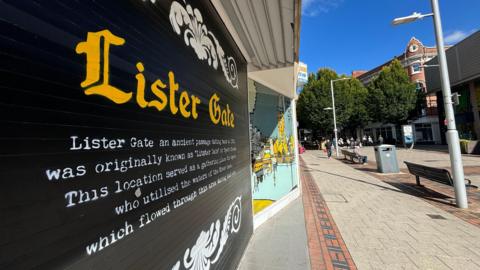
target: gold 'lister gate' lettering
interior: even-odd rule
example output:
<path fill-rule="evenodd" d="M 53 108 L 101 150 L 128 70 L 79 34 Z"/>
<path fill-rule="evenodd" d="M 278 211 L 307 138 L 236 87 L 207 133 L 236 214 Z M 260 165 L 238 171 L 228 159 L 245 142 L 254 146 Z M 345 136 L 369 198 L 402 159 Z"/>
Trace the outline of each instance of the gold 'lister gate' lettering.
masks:
<path fill-rule="evenodd" d="M 108 30 L 104 30 L 95 33 L 89 32 L 86 41 L 78 43 L 76 47 L 76 53 L 81 54 L 86 53 L 87 62 L 86 67 L 86 79 L 80 84 L 83 88 L 88 87 L 85 91 L 85 95 L 101 95 L 106 97 L 118 104 L 128 102 L 132 96 L 132 92 L 125 92 L 109 84 L 109 53 L 110 45 L 123 45 L 126 41 L 122 38 L 114 35 Z M 103 36 L 103 67 L 100 66 L 101 42 Z M 103 79 L 100 83 L 100 73 L 103 73 Z"/>
<path fill-rule="evenodd" d="M 145 99 L 145 85 L 146 81 L 144 75 L 141 73 L 145 70 L 144 69 L 143 63 L 140 62 L 136 64 L 136 67 L 139 72 L 135 77 L 137 80 L 137 87 L 136 100 L 138 105 L 142 108 L 146 108 L 148 104 L 148 103 Z"/>
<path fill-rule="evenodd" d="M 213 94 L 210 99 L 209 104 L 209 113 L 211 121 L 215 124 L 219 124 L 221 121 L 221 125 L 233 128 L 235 127 L 234 122 L 234 116 L 233 112 L 231 112 L 228 104 L 225 106 L 227 107 L 222 109 L 220 105 L 219 104 L 220 99 L 217 94 Z"/>
<path fill-rule="evenodd" d="M 85 95 L 100 95 L 105 97 L 118 104 L 123 104 L 129 102 L 133 95 L 133 91 L 124 91 L 109 84 L 109 53 L 110 45 L 115 45 L 119 46 L 125 44 L 125 39 L 114 35 L 108 30 L 103 30 L 98 32 L 88 32 L 86 41 L 79 42 L 76 47 L 77 54 L 86 54 L 86 79 L 79 85 L 85 89 Z M 152 93 L 159 100 L 147 100 L 145 91 L 146 83 L 146 79 L 143 73 L 145 69 L 143 62 L 137 62 L 136 67 L 138 72 L 135 76 L 137 83 L 135 99 L 140 108 L 152 107 L 162 112 L 169 104 L 170 113 L 176 115 L 179 110 L 182 117 L 198 119 L 197 106 L 201 103 L 199 98 L 194 95 L 189 95 L 187 90 L 180 92 L 178 102 L 175 97 L 180 86 L 175 81 L 175 76 L 173 71 L 168 72 L 168 85 L 164 83 L 159 79 L 155 80 L 150 87 Z M 165 92 L 168 86 L 169 96 Z M 103 63 L 100 59 L 103 52 Z M 103 79 L 99 78 L 103 73 Z"/>
<path fill-rule="evenodd" d="M 96 32 L 88 32 L 86 41 L 79 42 L 75 48 L 76 54 L 86 54 L 86 71 L 85 80 L 80 83 L 80 87 L 85 88 L 85 95 L 99 95 L 107 98 L 117 104 L 124 104 L 128 102 L 132 99 L 134 91 L 125 91 L 110 84 L 109 75 L 109 54 L 111 45 L 120 46 L 125 44 L 125 39 L 115 35 L 107 29 Z M 194 95 L 190 95 L 186 90 L 179 92 L 179 85 L 175 80 L 175 75 L 173 71 L 168 71 L 168 84 L 166 84 L 159 79 L 155 80 L 150 86 L 151 94 L 145 92 L 147 82 L 144 74 L 145 68 L 143 62 L 137 62 L 135 66 L 137 70 L 135 77 L 136 81 L 135 101 L 140 108 L 154 108 L 160 112 L 166 109 L 168 105 L 171 114 L 175 115 L 180 112 L 181 117 L 198 119 L 198 112 L 197 108 L 201 102 L 200 98 Z M 217 94 L 213 94 L 210 99 L 209 106 L 210 119 L 216 125 L 220 123 L 223 126 L 234 128 L 234 115 L 228 104 L 223 109 L 219 103 L 220 99 Z M 151 96 L 152 93 L 157 99 L 150 100 L 146 97 Z M 101 57 L 103 53 L 103 62 Z"/>

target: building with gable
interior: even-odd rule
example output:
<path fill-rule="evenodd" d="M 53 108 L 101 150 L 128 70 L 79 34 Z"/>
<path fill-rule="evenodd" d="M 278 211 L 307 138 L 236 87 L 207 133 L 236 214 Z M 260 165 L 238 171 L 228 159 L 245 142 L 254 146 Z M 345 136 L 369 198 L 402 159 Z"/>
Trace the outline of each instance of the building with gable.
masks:
<path fill-rule="evenodd" d="M 428 94 L 425 78 L 425 72 L 424 63 L 430 60 L 437 55 L 437 51 L 436 47 L 429 47 L 424 45 L 421 41 L 413 36 L 408 43 L 403 53 L 384 63 L 368 71 L 353 71 L 352 75 L 360 80 L 364 85 L 368 85 L 380 72 L 383 68 L 389 65 L 395 59 L 399 60 L 410 78 L 411 82 L 415 83 L 417 87 L 417 91 L 421 91 L 426 94 L 425 102 L 418 110 L 416 116 L 410 120 L 414 126 L 415 134 L 414 138 L 416 143 L 429 144 L 441 144 L 440 130 L 437 115 L 437 98 L 435 94 Z M 401 138 L 401 131 L 400 126 L 396 126 L 392 124 L 371 123 L 364 128 L 357 131 L 357 136 L 371 136 L 375 141 L 381 134 L 383 138 L 387 138 L 393 141 L 399 141 Z"/>

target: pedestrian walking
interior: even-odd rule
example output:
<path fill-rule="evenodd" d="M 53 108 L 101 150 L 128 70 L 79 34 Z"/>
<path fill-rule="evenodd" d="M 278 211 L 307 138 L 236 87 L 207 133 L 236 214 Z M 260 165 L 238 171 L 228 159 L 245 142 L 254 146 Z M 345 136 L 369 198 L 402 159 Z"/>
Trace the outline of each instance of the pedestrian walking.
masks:
<path fill-rule="evenodd" d="M 378 139 L 379 146 L 380 145 L 382 145 L 384 141 L 384 139 L 381 134 Z"/>
<path fill-rule="evenodd" d="M 330 159 L 332 154 L 332 143 L 328 138 L 325 143 L 325 145 L 327 153 L 327 158 Z"/>

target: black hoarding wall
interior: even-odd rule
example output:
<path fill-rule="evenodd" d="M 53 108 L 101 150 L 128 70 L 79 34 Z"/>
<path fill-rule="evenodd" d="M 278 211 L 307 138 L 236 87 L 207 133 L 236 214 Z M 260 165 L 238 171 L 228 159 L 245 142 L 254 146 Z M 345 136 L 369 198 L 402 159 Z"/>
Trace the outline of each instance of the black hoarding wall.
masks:
<path fill-rule="evenodd" d="M 0 151 L 0 269 L 235 269 L 252 232 L 251 183 L 250 185 L 246 63 L 213 7 L 209 1 L 141 1 L 25 1 L 0 1 L 0 112 L 1 116 Z"/>

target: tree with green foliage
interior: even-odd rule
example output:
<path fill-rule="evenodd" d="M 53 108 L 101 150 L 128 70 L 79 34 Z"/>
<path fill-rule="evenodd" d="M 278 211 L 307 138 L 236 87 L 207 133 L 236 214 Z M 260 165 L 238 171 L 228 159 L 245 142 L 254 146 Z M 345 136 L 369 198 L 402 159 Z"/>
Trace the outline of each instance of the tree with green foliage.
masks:
<path fill-rule="evenodd" d="M 368 93 L 368 89 L 357 79 L 352 79 L 344 82 L 348 84 L 348 88 L 349 93 L 345 94 L 348 96 L 353 97 L 353 99 L 350 106 L 352 106 L 352 110 L 351 114 L 348 119 L 344 124 L 345 128 L 350 130 L 354 134 L 355 129 L 364 127 L 371 120 L 367 105 Z"/>
<path fill-rule="evenodd" d="M 331 126 L 332 120 L 324 110 L 324 108 L 331 106 L 331 102 L 329 99 L 329 92 L 326 91 L 325 84 L 316 79 L 318 75 L 311 73 L 308 81 L 300 95 L 297 104 L 297 113 L 299 122 L 301 127 L 314 130 L 314 131 L 321 130 L 325 130 L 325 126 Z"/>
<path fill-rule="evenodd" d="M 410 110 L 409 119 L 413 119 L 419 117 L 421 114 L 422 116 L 422 111 L 427 108 L 427 96 L 425 91 L 421 88 L 416 86 L 416 98 L 415 107 L 411 112 Z"/>
<path fill-rule="evenodd" d="M 301 127 L 319 131 L 324 134 L 330 134 L 333 129 L 333 119 L 331 110 L 323 110 L 328 107 L 332 107 L 330 81 L 340 78 L 335 71 L 328 69 L 321 69 L 315 74 L 311 74 L 308 81 L 299 97 L 297 105 L 297 113 Z M 344 128 L 353 130 L 357 127 L 364 126 L 369 120 L 367 108 L 365 103 L 368 93 L 367 89 L 355 78 L 350 80 L 335 82 L 334 88 L 337 122 L 337 126 L 340 130 Z"/>
<path fill-rule="evenodd" d="M 405 123 L 409 116 L 412 110 L 414 110 L 417 102 L 417 93 L 415 84 L 410 81 L 407 73 L 399 61 L 395 59 L 386 67 L 384 67 L 377 77 L 368 86 L 368 103 L 369 113 L 373 121 L 378 121 L 384 123 L 389 123 L 398 124 Z"/>

